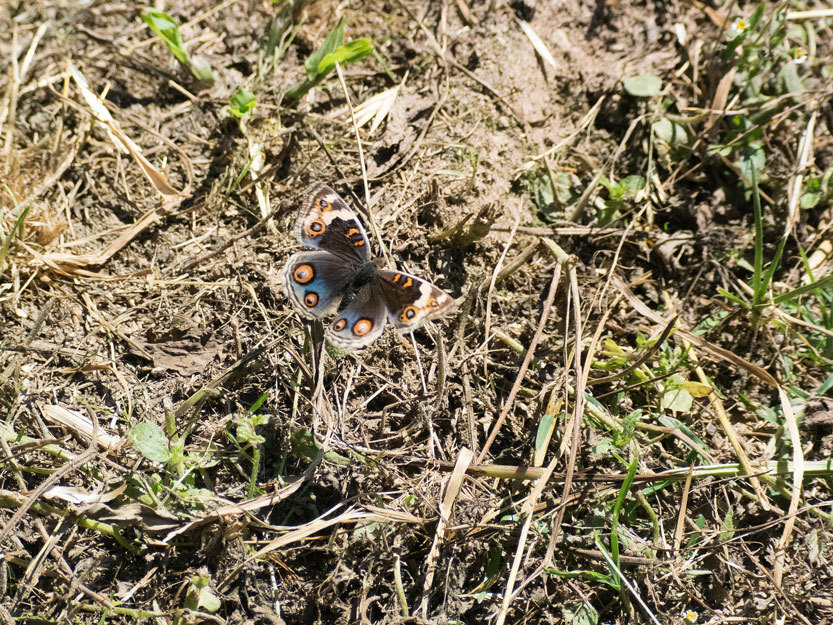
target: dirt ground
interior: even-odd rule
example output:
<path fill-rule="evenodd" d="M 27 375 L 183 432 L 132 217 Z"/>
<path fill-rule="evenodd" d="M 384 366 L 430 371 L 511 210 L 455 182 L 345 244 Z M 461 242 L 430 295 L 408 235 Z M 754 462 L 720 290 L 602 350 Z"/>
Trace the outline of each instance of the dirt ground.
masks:
<path fill-rule="evenodd" d="M 831 531 L 833 288 L 793 290 L 830 274 L 831 200 L 823 175 L 833 167 L 830 17 L 815 18 L 810 62 L 777 70 L 788 86 L 796 71 L 804 90 L 764 94 L 781 106 L 776 117 L 754 117 L 768 105 L 748 95 L 759 67 L 721 47 L 756 9 L 750 2 L 708 7 L 696 2 L 485 2 L 266 2 L 238 0 L 157 4 L 179 24 L 187 52 L 211 65 L 217 81 L 199 81 L 142 22 L 142 7 L 125 2 L 12 2 L 2 8 L 0 319 L 0 616 L 4 622 L 313 623 L 832 623 Z M 456 299 L 454 311 L 407 336 L 388 331 L 365 350 L 343 353 L 324 345 L 321 323 L 307 323 L 289 306 L 279 274 L 289 256 L 302 248 L 291 232 L 304 191 L 317 180 L 331 186 L 362 216 L 376 254 L 385 251 L 391 267 L 427 278 Z M 291 87 L 305 78 L 304 63 L 344 17 L 344 42 L 368 37 L 375 53 L 329 74 L 295 104 L 286 99 Z M 395 102 L 379 129 L 355 128 L 351 108 L 399 84 Z M 767 162 L 760 174 L 762 218 L 756 223 L 753 186 L 733 143 L 752 136 Z M 784 249 L 764 302 L 751 309 L 756 240 L 767 263 Z M 241 85 L 257 97 L 256 106 L 241 121 L 228 111 Z M 775 28 L 782 11 L 815 8 L 772 2 L 757 28 Z M 817 202 L 792 211 L 794 194 L 821 179 Z M 662 92 L 640 95 L 629 79 L 643 75 L 662 78 Z M 684 146 L 661 141 L 658 121 L 689 133 Z M 97 94 L 119 128 L 93 114 Z M 270 32 L 287 45 L 283 54 L 268 56 Z M 807 162 L 800 142 L 808 127 L 814 150 Z M 732 123 L 751 119 L 740 135 Z"/>

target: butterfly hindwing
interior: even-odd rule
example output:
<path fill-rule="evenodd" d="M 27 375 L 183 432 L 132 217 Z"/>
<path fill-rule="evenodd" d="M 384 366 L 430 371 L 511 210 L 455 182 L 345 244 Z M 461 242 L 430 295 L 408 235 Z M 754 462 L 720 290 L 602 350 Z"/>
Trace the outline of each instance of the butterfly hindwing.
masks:
<path fill-rule="evenodd" d="M 386 270 L 379 270 L 377 279 L 378 289 L 386 304 L 388 321 L 399 331 L 403 333 L 411 332 L 427 321 L 446 314 L 454 305 L 454 299 L 448 294 L 432 284 L 418 277 L 402 272 Z"/>
<path fill-rule="evenodd" d="M 318 319 L 335 313 L 345 293 L 355 274 L 355 270 L 337 257 L 325 251 L 308 251 L 294 254 L 288 260 L 281 274 L 285 291 L 294 309 L 303 316 L 312 319 Z"/>
<path fill-rule="evenodd" d="M 336 319 L 327 326 L 326 337 L 329 342 L 337 348 L 346 350 L 362 348 L 373 342 L 383 333 L 388 311 L 377 284 L 369 283 L 360 288 L 351 303 L 341 311 Z"/>
<path fill-rule="evenodd" d="M 359 219 L 355 213 L 334 190 L 322 183 L 316 182 L 309 187 L 305 193 L 293 231 L 297 239 L 306 246 L 326 251 L 354 265 L 360 265 L 370 260 L 370 247 L 367 235 Z"/>

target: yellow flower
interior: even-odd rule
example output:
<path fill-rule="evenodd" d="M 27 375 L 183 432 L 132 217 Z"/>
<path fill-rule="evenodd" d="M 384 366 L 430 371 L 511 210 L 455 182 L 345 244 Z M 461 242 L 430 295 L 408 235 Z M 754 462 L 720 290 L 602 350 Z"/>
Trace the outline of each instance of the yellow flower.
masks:
<path fill-rule="evenodd" d="M 731 29 L 734 33 L 739 34 L 743 32 L 747 29 L 748 25 L 747 21 L 743 18 L 736 18 L 732 24 Z"/>
<path fill-rule="evenodd" d="M 695 611 L 691 610 L 686 610 L 683 614 L 684 623 L 687 625 L 692 625 L 697 622 L 698 615 Z"/>
<path fill-rule="evenodd" d="M 803 64 L 807 59 L 807 54 L 805 50 L 801 48 L 794 48 L 790 51 L 792 58 L 793 56 L 794 63 L 799 64 Z"/>

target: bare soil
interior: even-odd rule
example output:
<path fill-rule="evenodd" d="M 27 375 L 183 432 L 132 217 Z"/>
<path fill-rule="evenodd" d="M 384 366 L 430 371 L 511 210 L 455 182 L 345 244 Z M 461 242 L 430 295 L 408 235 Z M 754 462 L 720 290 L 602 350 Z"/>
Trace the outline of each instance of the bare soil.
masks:
<path fill-rule="evenodd" d="M 472 2 L 468 21 L 457 2 L 310 2 L 295 11 L 304 20 L 292 45 L 256 91 L 257 107 L 243 127 L 222 110 L 258 68 L 261 39 L 280 5 L 234 1 L 177 3 L 164 9 L 180 23 L 189 51 L 206 59 L 220 79 L 212 85 L 198 83 L 142 23 L 138 5 L 103 2 L 25 2 L 4 8 L 0 23 L 6 115 L 2 126 L 4 199 L 30 206 L 25 235 L 0 275 L 0 396 L 3 408 L 0 531 L 2 617 L 38 623 L 123 621 L 265 623 L 486 623 L 505 617 L 508 623 L 596 622 L 569 619 L 583 601 L 606 623 L 650 622 L 632 594 L 598 579 L 611 573 L 593 536 L 610 549 L 614 505 L 635 447 L 604 448 L 614 427 L 587 411 L 575 447 L 569 423 L 575 396 L 575 298 L 581 307 L 581 359 L 608 359 L 611 344 L 637 351 L 642 339 L 659 336 L 674 315 L 685 330 L 713 318 L 702 339 L 782 380 L 794 344 L 765 325 L 757 328 L 717 290 L 736 291 L 738 254 L 751 259 L 752 208 L 741 192 L 709 169 L 635 201 L 604 229 L 597 222 L 599 190 L 581 205 L 578 198 L 600 169 L 616 179 L 646 171 L 649 104 L 624 92 L 622 79 L 644 73 L 658 75 L 680 92 L 690 89 L 678 71 L 695 40 L 708 43 L 721 34 L 703 10 L 684 2 Z M 622 574 L 661 623 L 678 623 L 692 609 L 700 623 L 743 621 L 833 623 L 829 479 L 806 479 L 794 533 L 781 545 L 790 503 L 790 476 L 777 488 L 735 477 L 660 481 L 648 477 L 668 469 L 739 462 L 709 396 L 673 415 L 658 404 L 656 384 L 629 385 L 623 377 L 587 389 L 618 425 L 630 411 L 643 410 L 636 481 L 617 525 Z M 319 179 L 334 188 L 366 218 L 369 212 L 396 266 L 434 281 L 458 300 L 456 312 L 404 339 L 391 331 L 362 352 L 339 354 L 322 346 L 320 325 L 304 323 L 290 308 L 277 276 L 298 245 L 290 233 L 302 192 Z M 778 392 L 753 371 L 674 335 L 664 342 L 685 379 L 695 380 L 692 349 L 753 460 L 780 458 L 767 445 L 777 428 L 755 409 L 778 405 Z M 341 17 L 347 17 L 345 40 L 371 36 L 378 54 L 343 68 L 353 105 L 406 79 L 390 116 L 374 134 L 361 130 L 371 206 L 367 207 L 359 149 L 343 88 L 334 72 L 294 109 L 281 105 L 282 93 L 304 77 L 304 61 Z M 118 150 L 67 76 L 68 62 L 79 69 L 129 137 L 179 194 L 160 195 L 131 156 Z M 530 499 L 534 481 L 500 476 L 482 466 L 533 466 L 538 426 L 545 414 L 556 414 L 555 433 L 541 467 L 567 448 L 538 500 Z M 177 466 L 144 458 L 127 438 L 137 423 L 156 423 L 194 459 Z M 802 219 L 776 280 L 797 282 L 801 250 L 815 246 L 831 217 L 829 205 Z M 806 460 L 830 459 L 829 398 L 819 397 L 803 439 Z M 536 181 L 552 173 L 577 181 L 572 202 L 546 215 L 533 200 Z M 266 392 L 256 487 L 251 493 L 252 449 L 241 442 L 241 425 Z M 52 405 L 75 411 L 118 442 L 97 445 L 50 414 Z M 194 577 L 203 574 L 220 606 L 186 611 Z M 785 150 L 767 190 L 781 207 L 792 158 Z M 816 389 L 830 372 L 801 360 L 797 379 Z M 831 165 L 830 116 L 820 123 L 817 161 Z M 556 59 L 554 68 L 536 53 L 520 22 L 536 31 Z M 261 176 L 245 175 L 253 140 L 264 143 Z M 766 232 L 770 254 L 784 225 L 783 211 L 771 211 Z M 474 452 L 473 465 L 462 482 L 450 478 L 464 448 Z M 484 458 L 478 457 L 511 394 L 511 409 Z M 514 391 L 526 348 L 537 341 L 533 363 Z M 560 271 L 554 305 L 539 326 L 554 274 Z M 23 77 L 14 79 L 35 36 L 40 38 Z M 780 548 L 785 550 L 780 586 L 772 576 Z M 544 237 L 572 256 L 561 266 Z M 257 190 L 268 195 L 269 220 L 261 213 Z M 693 454 L 686 437 L 697 437 L 707 452 Z M 526 501 L 535 505 L 528 534 L 524 526 Z M 708 107 L 708 97 L 693 90 L 692 103 Z M 510 578 L 518 592 L 502 607 Z M 800 136 L 787 119 L 780 135 Z M 658 155 L 659 179 L 672 176 Z M 521 539 L 517 578 L 511 569 Z M 662 317 L 650 318 L 635 300 Z M 691 39 L 681 46 L 680 25 Z"/>

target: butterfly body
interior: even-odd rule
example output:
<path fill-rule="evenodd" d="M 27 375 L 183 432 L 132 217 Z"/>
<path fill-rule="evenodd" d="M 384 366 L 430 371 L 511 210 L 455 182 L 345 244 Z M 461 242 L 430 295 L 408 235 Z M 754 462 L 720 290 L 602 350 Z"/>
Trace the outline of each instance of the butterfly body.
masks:
<path fill-rule="evenodd" d="M 383 269 L 383 260 L 371 258 L 369 240 L 359 218 L 334 191 L 321 183 L 315 183 L 306 192 L 293 231 L 298 241 L 315 250 L 299 252 L 291 256 L 282 273 L 285 290 L 294 309 L 308 319 L 320 319 L 336 314 L 336 319 L 327 325 L 326 335 L 329 342 L 342 349 L 354 349 L 368 345 L 382 334 L 387 322 L 401 332 L 411 332 L 426 321 L 442 315 L 453 307 L 454 301 L 451 296 L 428 282 L 410 274 Z"/>

